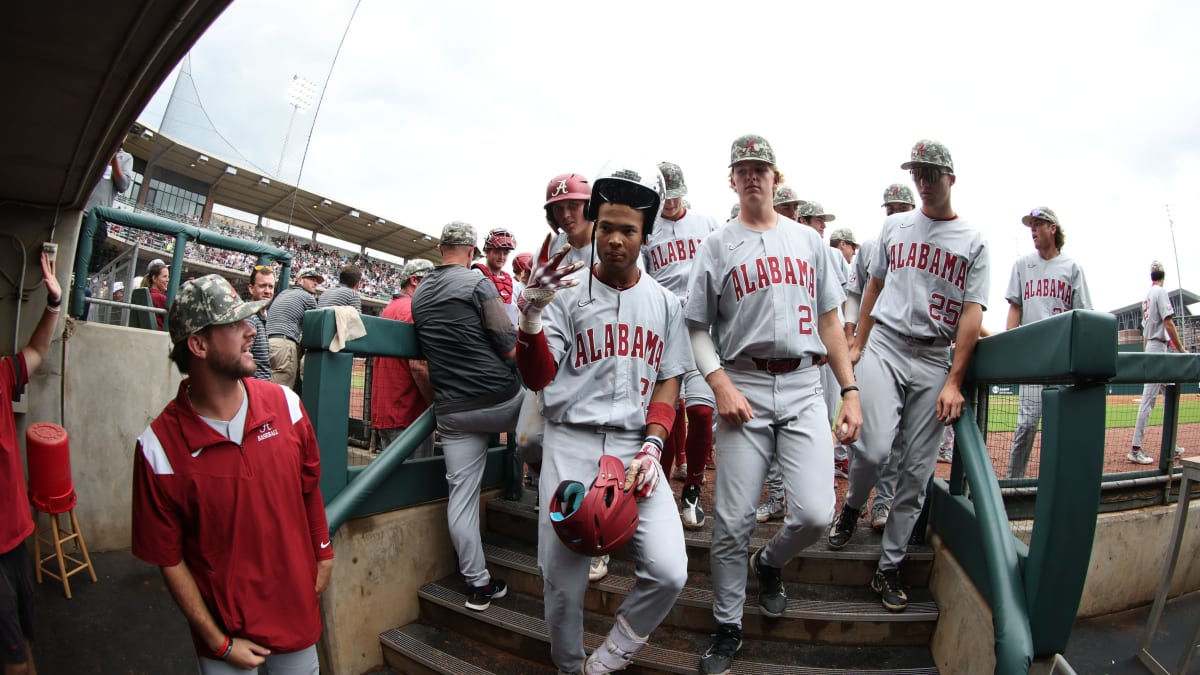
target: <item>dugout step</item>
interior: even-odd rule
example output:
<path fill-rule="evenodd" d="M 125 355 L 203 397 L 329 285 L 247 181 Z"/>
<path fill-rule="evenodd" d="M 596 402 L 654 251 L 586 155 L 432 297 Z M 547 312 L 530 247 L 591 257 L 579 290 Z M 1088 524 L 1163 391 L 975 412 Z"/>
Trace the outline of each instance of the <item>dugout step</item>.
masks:
<path fill-rule="evenodd" d="M 784 571 L 784 580 L 808 583 L 843 585 L 864 585 L 869 583 L 881 554 L 881 534 L 873 530 L 866 521 L 861 521 L 851 542 L 841 550 L 833 550 L 828 547 L 826 535 L 822 535 L 817 542 L 800 553 Z M 534 545 L 537 537 L 536 512 L 531 494 L 528 490 L 521 501 L 490 499 L 487 506 L 487 527 L 491 532 Z M 907 582 L 916 586 L 927 586 L 934 556 L 932 546 L 911 544 L 901 571 Z M 705 527 L 698 530 L 683 530 L 690 571 L 708 572 L 712 517 Z M 750 541 L 749 551 L 754 551 L 766 544 L 779 526 L 776 521 L 758 525 Z M 623 549 L 614 557 L 629 558 Z"/>
<path fill-rule="evenodd" d="M 462 606 L 466 598 L 461 580 L 454 576 L 425 585 L 419 592 L 422 621 L 439 626 L 453 626 L 455 639 L 468 639 L 485 644 L 540 664 L 550 664 L 549 645 L 541 598 L 510 589 L 508 596 L 495 602 L 484 612 L 474 612 Z M 788 640 L 755 639 L 747 638 L 734 664 L 733 673 L 769 673 L 783 675 L 836 675 L 842 673 L 896 673 L 904 675 L 925 675 L 937 672 L 927 645 L 907 645 L 851 646 L 803 644 Z M 712 624 L 702 630 L 692 630 L 663 625 L 652 634 L 649 644 L 639 652 L 627 673 L 696 673 L 700 656 L 709 644 Z M 599 646 L 612 623 L 612 615 L 585 611 L 583 643 L 589 652 Z M 796 623 L 785 619 L 780 623 Z"/>
<path fill-rule="evenodd" d="M 380 634 L 385 663 L 388 667 L 409 675 L 555 675 L 558 671 L 552 666 L 523 659 L 491 646 L 438 626 L 421 623 L 414 623 L 395 629 L 390 629 Z"/>
<path fill-rule="evenodd" d="M 763 616 L 757 601 L 757 581 L 749 581 L 742 628 L 747 636 L 827 644 L 860 645 L 881 644 L 928 645 L 938 620 L 938 610 L 927 588 L 909 588 L 909 608 L 903 613 L 892 613 L 883 608 L 877 597 L 866 585 L 838 586 L 785 582 L 789 598 L 783 620 Z M 543 590 L 542 579 L 537 570 L 535 552 L 485 543 L 484 549 L 491 573 L 506 580 L 512 590 L 540 598 Z M 664 624 L 697 631 L 712 630 L 713 590 L 707 573 L 693 572 Z M 590 584 L 584 605 L 585 609 L 613 617 L 635 582 L 633 562 L 613 558 L 606 578 Z"/>

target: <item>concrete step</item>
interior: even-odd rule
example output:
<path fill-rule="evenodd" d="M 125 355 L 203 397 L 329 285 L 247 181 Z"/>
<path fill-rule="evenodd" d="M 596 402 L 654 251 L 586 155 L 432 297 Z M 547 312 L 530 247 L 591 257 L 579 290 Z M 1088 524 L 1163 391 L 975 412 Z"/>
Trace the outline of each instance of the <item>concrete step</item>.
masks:
<path fill-rule="evenodd" d="M 489 645 L 466 637 L 444 627 L 422 623 L 414 623 L 403 627 L 386 631 L 379 636 L 387 666 L 407 675 L 555 675 L 558 671 L 555 667 L 520 658 Z"/>
<path fill-rule="evenodd" d="M 784 571 L 784 580 L 802 583 L 861 586 L 869 583 L 881 554 L 881 534 L 873 530 L 866 521 L 861 521 L 853 539 L 841 550 L 830 549 L 824 536 L 801 553 Z M 534 504 L 532 492 L 527 490 L 522 501 L 490 500 L 487 506 L 487 527 L 490 531 L 533 544 L 537 543 L 537 510 Z M 708 573 L 713 518 L 709 517 L 705 526 L 697 530 L 684 530 L 689 570 Z M 931 546 L 912 544 L 902 568 L 902 573 L 907 582 L 915 586 L 927 586 L 933 559 Z M 754 551 L 767 543 L 781 525 L 779 520 L 758 525 L 751 539 L 749 551 Z M 625 552 L 618 552 L 616 558 L 629 558 Z"/>
<path fill-rule="evenodd" d="M 438 644 L 456 641 L 481 643 L 538 664 L 550 664 L 549 645 L 541 599 L 510 588 L 508 595 L 481 613 L 466 610 L 463 584 L 455 574 L 440 581 L 428 584 L 419 591 L 422 621 L 439 629 Z M 937 672 L 927 646 L 886 645 L 862 646 L 820 645 L 797 643 L 789 639 L 759 639 L 747 638 L 731 672 L 741 674 L 818 675 L 895 673 L 905 675 L 929 675 Z M 710 643 L 711 624 L 706 630 L 692 630 L 671 626 L 662 626 L 652 634 L 649 645 L 639 651 L 627 673 L 695 673 L 702 653 Z M 583 643 L 589 652 L 599 646 L 612 623 L 612 614 L 585 611 Z M 463 662 L 490 672 L 489 666 L 456 655 Z M 783 619 L 780 624 L 803 622 Z M 478 672 L 464 668 L 458 672 Z"/>
<path fill-rule="evenodd" d="M 749 579 L 742 627 L 746 637 L 780 639 L 823 644 L 863 645 L 874 644 L 928 645 L 938 618 L 938 611 L 927 588 L 909 589 L 910 604 L 904 613 L 892 613 L 882 607 L 876 595 L 866 585 L 836 586 L 784 581 L 789 598 L 783 618 L 773 618 L 762 615 L 757 600 L 757 581 Z M 485 553 L 491 573 L 507 581 L 512 590 L 540 598 L 543 592 L 542 579 L 538 571 L 535 546 L 490 534 L 485 541 Z M 707 573 L 693 571 L 673 610 L 663 622 L 667 625 L 702 632 L 714 629 L 712 614 L 713 590 Z M 591 584 L 585 598 L 585 609 L 612 616 L 635 584 L 635 563 L 626 560 L 612 559 L 607 577 Z"/>

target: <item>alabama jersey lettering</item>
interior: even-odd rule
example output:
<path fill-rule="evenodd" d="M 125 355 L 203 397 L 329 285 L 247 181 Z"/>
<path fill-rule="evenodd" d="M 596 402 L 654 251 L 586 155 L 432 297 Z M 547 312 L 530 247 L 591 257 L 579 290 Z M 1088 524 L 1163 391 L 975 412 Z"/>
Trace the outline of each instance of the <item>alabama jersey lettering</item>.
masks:
<path fill-rule="evenodd" d="M 696 260 L 685 317 L 689 320 L 713 326 L 717 351 L 725 361 L 732 361 L 740 357 L 783 358 L 824 355 L 827 351 L 817 332 L 818 316 L 840 306 L 845 297 L 840 281 L 824 250 L 828 248 L 814 230 L 780 216 L 778 226 L 764 232 L 752 230 L 733 220 L 706 239 Z"/>
<path fill-rule="evenodd" d="M 681 301 L 686 301 L 691 265 L 704 239 L 719 227 L 715 219 L 689 210 L 677 222 L 660 217 L 653 228 L 649 241 L 642 249 L 643 266 L 658 283 L 678 296 Z"/>
<path fill-rule="evenodd" d="M 985 238 L 962 218 L 946 221 L 931 221 L 920 209 L 890 216 L 885 222 L 869 269 L 872 276 L 884 279 L 885 285 L 872 311 L 874 320 L 893 330 L 911 337 L 954 340 L 964 302 L 975 302 L 986 308 L 989 294 L 989 257 Z"/>
<path fill-rule="evenodd" d="M 655 382 L 680 375 L 695 368 L 678 298 L 644 273 L 633 287 L 618 292 L 595 278 L 582 280 L 578 286 L 558 292 L 543 314 L 543 327 L 550 350 L 559 368 L 554 379 L 543 391 L 543 416 L 552 422 L 637 429 L 644 427 L 646 411 Z M 637 382 L 635 398 L 630 395 L 631 388 L 619 387 L 614 390 L 595 386 L 597 382 Z"/>
<path fill-rule="evenodd" d="M 1044 259 L 1035 251 L 1021 258 L 1014 264 L 1006 293 L 1006 300 L 1021 309 L 1021 325 L 1026 325 L 1053 315 L 1076 309 L 1091 309 L 1092 305 L 1083 271 L 1076 261 L 1062 254 L 1048 260 Z"/>

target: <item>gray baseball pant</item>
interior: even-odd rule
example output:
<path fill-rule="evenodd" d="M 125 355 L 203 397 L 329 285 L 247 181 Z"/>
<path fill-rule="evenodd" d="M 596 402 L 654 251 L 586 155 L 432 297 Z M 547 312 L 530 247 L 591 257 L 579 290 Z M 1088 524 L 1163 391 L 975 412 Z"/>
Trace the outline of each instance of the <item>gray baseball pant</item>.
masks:
<path fill-rule="evenodd" d="M 315 645 L 305 649 L 288 653 L 273 653 L 267 656 L 263 666 L 248 671 L 237 667 L 225 661 L 202 657 L 198 657 L 199 665 L 199 672 L 203 675 L 243 675 L 247 673 L 258 673 L 263 669 L 271 675 L 319 675 L 319 664 L 317 651 Z"/>
<path fill-rule="evenodd" d="M 1007 478 L 1021 478 L 1025 476 L 1033 445 L 1038 431 L 1038 427 L 1042 414 L 1042 385 L 1027 384 L 1020 386 L 1018 401 L 1017 425 L 1014 434 L 1010 452 L 1010 465 Z"/>
<path fill-rule="evenodd" d="M 644 439 L 644 432 L 603 427 L 564 425 L 548 421 L 545 426 L 542 471 L 539 483 L 538 548 L 539 573 L 543 576 L 545 619 L 550 635 L 552 659 L 561 672 L 581 672 L 585 656 L 582 639 L 584 598 L 589 584 L 588 573 L 591 557 L 571 551 L 558 539 L 549 518 L 549 506 L 561 480 L 576 480 L 589 487 L 598 473 L 598 462 L 603 453 L 617 457 L 627 466 L 640 449 Z M 687 579 L 687 559 L 681 522 L 667 478 L 663 475 L 658 486 L 650 496 L 638 502 L 639 526 L 628 545 L 637 563 L 635 582 L 617 611 L 638 636 L 648 636 L 662 621 L 672 608 Z"/>
<path fill-rule="evenodd" d="M 936 417 L 936 403 L 950 367 L 949 345 L 932 344 L 902 335 L 877 323 L 860 364 L 859 384 L 867 395 L 862 396 L 863 424 L 860 441 L 854 446 L 846 504 L 859 510 L 864 506 L 871 490 L 879 481 L 881 467 L 891 454 L 897 456 L 897 483 L 890 514 L 884 532 L 879 570 L 896 569 L 904 559 L 910 537 L 923 505 L 928 482 L 934 471 L 943 425 Z M 903 444 L 894 443 L 898 434 L 903 434 Z"/>
<path fill-rule="evenodd" d="M 441 438 L 449 490 L 447 510 L 450 537 L 459 560 L 460 572 L 470 586 L 482 586 L 490 583 L 490 576 L 487 570 L 481 542 L 479 502 L 481 484 L 486 462 L 487 443 L 490 435 L 515 429 L 518 413 L 526 393 L 522 390 L 510 400 L 485 408 L 441 414 L 437 415 L 437 427 Z"/>
<path fill-rule="evenodd" d="M 1161 383 L 1145 383 L 1143 389 L 1137 419 L 1132 438 L 1132 446 L 1140 448 L 1142 445 L 1146 428 L 1151 413 L 1156 403 L 1157 397 L 1164 392 L 1165 385 Z M 1145 353 L 1165 353 L 1169 351 L 1166 343 L 1159 340 L 1146 340 Z"/>
<path fill-rule="evenodd" d="M 764 548 L 760 561 L 767 566 L 782 567 L 824 534 L 833 518 L 836 498 L 830 472 L 833 451 L 819 369 L 811 366 L 778 375 L 726 365 L 728 377 L 749 402 L 755 417 L 741 426 L 731 426 L 722 420 L 717 429 L 717 448 L 720 469 L 716 473 L 714 521 L 710 559 L 714 591 L 714 617 L 717 623 L 741 624 L 746 591 L 749 540 L 757 524 L 755 514 L 759 493 L 772 458 L 779 462 L 789 507 L 783 524 Z"/>

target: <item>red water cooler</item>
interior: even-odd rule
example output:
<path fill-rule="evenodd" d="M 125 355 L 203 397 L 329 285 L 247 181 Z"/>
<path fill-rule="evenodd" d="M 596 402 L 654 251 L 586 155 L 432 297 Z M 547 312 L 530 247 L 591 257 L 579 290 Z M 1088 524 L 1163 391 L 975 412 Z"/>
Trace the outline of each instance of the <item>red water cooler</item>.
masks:
<path fill-rule="evenodd" d="M 57 424 L 40 422 L 29 426 L 26 432 L 26 453 L 29 478 L 29 497 L 34 507 L 36 575 L 38 583 L 42 583 L 43 574 L 59 580 L 68 599 L 72 597 L 69 580 L 74 574 L 87 570 L 93 583 L 98 581 L 74 512 L 77 499 L 71 475 L 69 441 L 67 431 Z M 50 527 L 43 529 L 40 517 L 42 513 L 48 514 Z M 64 545 L 75 542 L 75 550 L 68 552 L 64 550 Z M 69 521 L 69 529 L 59 519 L 65 514 Z M 42 544 L 47 546 L 47 555 L 42 555 Z"/>

